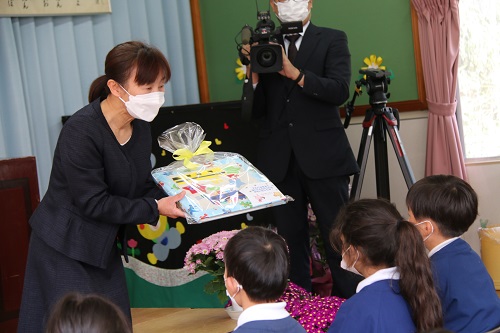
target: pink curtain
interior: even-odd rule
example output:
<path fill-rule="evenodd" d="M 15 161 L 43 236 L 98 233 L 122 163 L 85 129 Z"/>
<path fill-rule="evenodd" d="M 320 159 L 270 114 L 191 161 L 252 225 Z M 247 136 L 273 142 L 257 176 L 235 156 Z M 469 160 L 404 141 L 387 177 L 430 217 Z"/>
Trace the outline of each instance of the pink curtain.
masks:
<path fill-rule="evenodd" d="M 457 103 L 456 96 L 460 30 L 459 29 L 459 15 L 458 0 L 412 0 L 417 13 L 423 73 L 429 111 L 427 141 L 426 164 L 425 175 L 444 174 L 451 174 L 463 179 L 467 178 L 457 122 L 455 115 Z"/>

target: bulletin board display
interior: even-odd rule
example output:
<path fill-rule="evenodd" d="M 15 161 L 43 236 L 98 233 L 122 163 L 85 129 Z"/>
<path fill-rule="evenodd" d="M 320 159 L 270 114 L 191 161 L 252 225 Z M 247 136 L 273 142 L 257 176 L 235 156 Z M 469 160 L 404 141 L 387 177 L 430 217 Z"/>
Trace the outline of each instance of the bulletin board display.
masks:
<path fill-rule="evenodd" d="M 16 17 L 21 16 L 48 16 L 71 15 L 86 15 L 107 13 L 111 13 L 111 5 L 110 0 L 3 0 L 0 5 L 0 16 Z"/>

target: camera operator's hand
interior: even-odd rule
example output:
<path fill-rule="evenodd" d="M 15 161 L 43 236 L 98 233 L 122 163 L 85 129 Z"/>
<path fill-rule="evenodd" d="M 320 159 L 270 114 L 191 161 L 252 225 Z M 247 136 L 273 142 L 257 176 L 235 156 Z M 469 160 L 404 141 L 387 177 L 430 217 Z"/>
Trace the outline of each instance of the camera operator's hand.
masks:
<path fill-rule="evenodd" d="M 282 47 L 283 69 L 278 73 L 294 81 L 298 78 L 301 74 L 300 70 L 295 67 L 290 61 L 287 56 L 284 50 L 283 45 Z M 304 84 L 304 75 L 299 82 L 297 82 L 298 85 L 302 87 Z"/>
<path fill-rule="evenodd" d="M 243 54 L 248 60 L 250 64 L 250 57 L 251 47 L 259 44 L 257 43 L 253 43 L 252 46 L 249 44 L 243 44 L 241 48 L 241 54 Z M 256 73 L 252 72 L 252 84 L 255 85 L 259 82 L 259 78 L 258 73 Z M 249 64 L 247 65 L 246 66 L 246 75 L 248 79 L 248 74 L 250 73 L 251 69 L 251 65 Z"/>
<path fill-rule="evenodd" d="M 243 56 L 245 56 L 249 63 L 250 61 L 250 57 L 251 45 L 249 44 L 243 44 L 241 47 L 241 51 L 240 51 Z"/>

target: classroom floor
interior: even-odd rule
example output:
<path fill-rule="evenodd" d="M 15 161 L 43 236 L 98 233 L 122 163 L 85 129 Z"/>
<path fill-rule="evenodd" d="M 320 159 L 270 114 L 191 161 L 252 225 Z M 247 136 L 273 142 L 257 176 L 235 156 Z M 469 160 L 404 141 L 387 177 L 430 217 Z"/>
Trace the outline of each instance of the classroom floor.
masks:
<path fill-rule="evenodd" d="M 236 320 L 231 319 L 223 308 L 205 308 L 201 309 L 183 308 L 132 308 L 133 329 L 134 333 L 175 333 L 182 332 L 199 333 L 203 332 L 220 333 L 227 333 L 232 331 L 236 326 Z"/>

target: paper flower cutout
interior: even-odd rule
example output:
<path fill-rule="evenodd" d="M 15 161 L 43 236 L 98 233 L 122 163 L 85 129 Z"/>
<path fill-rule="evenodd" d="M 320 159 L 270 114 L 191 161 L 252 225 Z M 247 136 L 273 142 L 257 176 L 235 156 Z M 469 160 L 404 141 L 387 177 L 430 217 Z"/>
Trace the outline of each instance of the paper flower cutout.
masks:
<path fill-rule="evenodd" d="M 244 66 L 239 58 L 237 58 L 236 62 L 239 67 L 235 68 L 235 70 L 238 80 L 244 80 L 246 76 L 246 66 Z"/>
<path fill-rule="evenodd" d="M 368 66 L 366 67 L 362 67 L 362 69 L 369 69 L 367 68 L 374 69 L 378 69 L 385 70 L 386 68 L 386 66 L 381 66 L 381 65 L 383 61 L 382 57 L 377 57 L 377 56 L 373 54 L 368 57 L 370 58 L 366 57 L 364 59 L 364 63 Z"/>
<path fill-rule="evenodd" d="M 391 74 L 387 77 L 390 79 L 394 79 L 394 74 L 392 70 L 387 70 L 385 65 L 382 65 L 383 59 L 382 57 L 378 56 L 378 58 L 375 54 L 371 54 L 369 57 L 365 57 L 363 61 L 367 66 L 363 67 L 361 67 L 361 70 L 376 69 L 386 71 Z M 366 81 L 366 75 L 361 75 L 358 77 L 365 79 Z M 356 88 L 356 92 L 360 93 L 361 89 L 362 88 Z"/>

